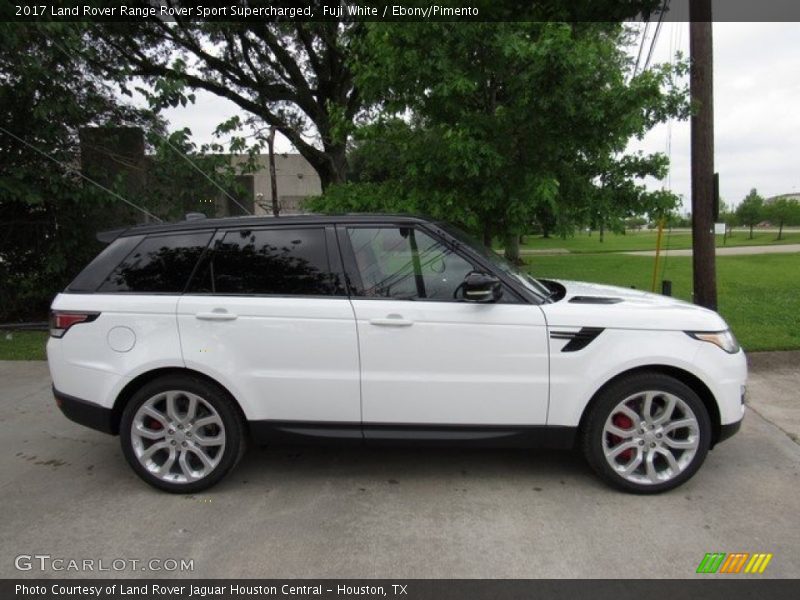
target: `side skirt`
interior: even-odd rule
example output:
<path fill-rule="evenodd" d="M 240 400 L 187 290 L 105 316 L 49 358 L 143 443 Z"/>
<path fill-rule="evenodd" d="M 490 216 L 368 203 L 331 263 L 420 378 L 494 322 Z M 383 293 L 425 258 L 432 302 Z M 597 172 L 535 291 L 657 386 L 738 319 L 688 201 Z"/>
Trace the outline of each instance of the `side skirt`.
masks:
<path fill-rule="evenodd" d="M 577 428 L 560 426 L 505 426 L 401 424 L 351 423 L 282 421 L 261 420 L 249 422 L 252 439 L 259 444 L 273 443 L 352 444 L 381 445 L 393 446 L 404 445 L 418 446 L 505 447 L 571 449 L 574 445 Z"/>

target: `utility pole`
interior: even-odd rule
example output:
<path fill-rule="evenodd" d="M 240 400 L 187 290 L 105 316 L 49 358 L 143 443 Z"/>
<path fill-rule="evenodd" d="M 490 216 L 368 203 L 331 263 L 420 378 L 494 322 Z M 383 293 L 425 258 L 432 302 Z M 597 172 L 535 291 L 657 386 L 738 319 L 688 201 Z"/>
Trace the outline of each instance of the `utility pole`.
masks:
<path fill-rule="evenodd" d="M 268 139 L 268 154 L 269 168 L 271 187 L 271 200 L 273 216 L 278 217 L 280 212 L 278 199 L 275 162 L 274 149 L 274 142 L 276 130 L 274 126 L 270 127 Z"/>
<path fill-rule="evenodd" d="M 693 286 L 695 303 L 713 310 L 717 309 L 714 224 L 714 138 L 713 81 L 712 0 L 689 0 L 690 32 L 690 90 L 693 112 L 691 119 L 691 151 L 693 262 Z"/>

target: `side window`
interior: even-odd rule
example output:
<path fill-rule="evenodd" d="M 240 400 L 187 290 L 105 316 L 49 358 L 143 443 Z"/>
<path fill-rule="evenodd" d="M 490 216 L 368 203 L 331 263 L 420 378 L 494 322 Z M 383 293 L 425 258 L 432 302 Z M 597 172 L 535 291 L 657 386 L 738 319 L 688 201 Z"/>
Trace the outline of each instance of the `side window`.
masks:
<path fill-rule="evenodd" d="M 102 293 L 125 292 L 182 293 L 195 266 L 211 238 L 213 232 L 176 234 L 147 237 L 129 254 L 105 280 L 98 291 Z"/>
<path fill-rule="evenodd" d="M 362 286 L 354 291 L 359 296 L 414 300 L 423 299 L 455 302 L 458 288 L 467 274 L 475 268 L 471 263 L 454 253 L 441 242 L 417 229 L 400 227 L 385 227 L 381 228 L 348 228 L 348 233 Z"/>
<path fill-rule="evenodd" d="M 191 292 L 239 295 L 251 295 L 256 294 L 277 295 L 324 296 L 344 293 L 336 277 L 331 274 L 324 228 L 282 229 L 238 230 L 227 232 L 207 258 L 191 286 Z"/>
<path fill-rule="evenodd" d="M 88 293 L 95 292 L 105 281 L 110 273 L 142 241 L 143 236 L 130 236 L 118 238 L 110 244 L 82 270 L 74 280 L 69 285 L 66 291 L 78 293 Z"/>

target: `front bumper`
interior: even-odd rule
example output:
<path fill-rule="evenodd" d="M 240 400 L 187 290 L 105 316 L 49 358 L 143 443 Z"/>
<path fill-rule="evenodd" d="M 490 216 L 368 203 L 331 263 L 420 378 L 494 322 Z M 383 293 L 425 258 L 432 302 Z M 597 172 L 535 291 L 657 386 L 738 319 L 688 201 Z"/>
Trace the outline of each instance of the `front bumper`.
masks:
<path fill-rule="evenodd" d="M 104 433 L 115 435 L 118 433 L 113 417 L 112 410 L 84 400 L 59 392 L 53 385 L 53 394 L 56 400 L 56 404 L 67 418 L 77 423 Z"/>

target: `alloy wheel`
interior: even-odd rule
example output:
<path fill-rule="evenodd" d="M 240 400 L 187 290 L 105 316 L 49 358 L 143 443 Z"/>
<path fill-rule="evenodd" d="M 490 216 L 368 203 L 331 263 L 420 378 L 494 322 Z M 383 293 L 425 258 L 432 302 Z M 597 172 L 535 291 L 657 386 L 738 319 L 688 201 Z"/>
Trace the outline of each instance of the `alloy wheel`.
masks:
<path fill-rule="evenodd" d="M 643 485 L 653 485 L 667 482 L 675 478 L 691 464 L 698 450 L 700 442 L 700 428 L 696 415 L 685 401 L 676 395 L 662 391 L 642 391 L 629 396 L 617 404 L 606 419 L 602 434 L 603 453 L 607 462 L 618 475 L 630 482 Z"/>
<path fill-rule="evenodd" d="M 200 396 L 186 391 L 174 390 L 158 393 L 144 402 L 135 413 L 131 426 L 131 444 L 134 454 L 140 463 L 150 474 L 163 481 L 171 483 L 189 483 L 205 478 L 218 466 L 224 454 L 226 439 L 223 421 L 216 409 Z"/>

